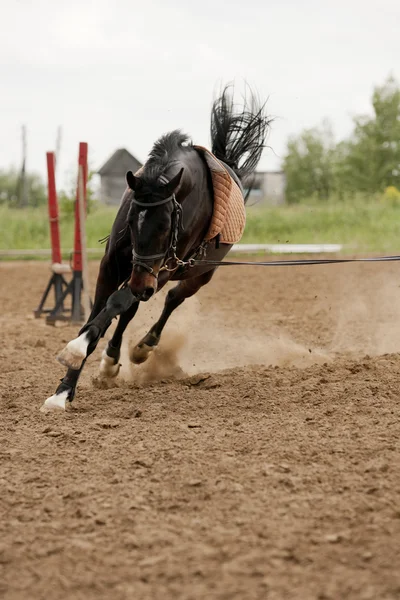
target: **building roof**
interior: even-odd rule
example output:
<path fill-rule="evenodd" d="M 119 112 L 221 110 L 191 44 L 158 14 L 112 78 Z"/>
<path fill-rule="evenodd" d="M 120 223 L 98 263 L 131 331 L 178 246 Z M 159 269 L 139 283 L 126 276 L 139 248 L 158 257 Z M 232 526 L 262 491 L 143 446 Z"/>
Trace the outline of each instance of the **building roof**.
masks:
<path fill-rule="evenodd" d="M 127 170 L 131 169 L 135 171 L 142 166 L 142 163 L 133 155 L 128 151 L 124 147 L 115 151 L 111 156 L 100 168 L 97 172 L 100 176 L 113 174 L 118 175 L 125 175 L 126 171 Z"/>

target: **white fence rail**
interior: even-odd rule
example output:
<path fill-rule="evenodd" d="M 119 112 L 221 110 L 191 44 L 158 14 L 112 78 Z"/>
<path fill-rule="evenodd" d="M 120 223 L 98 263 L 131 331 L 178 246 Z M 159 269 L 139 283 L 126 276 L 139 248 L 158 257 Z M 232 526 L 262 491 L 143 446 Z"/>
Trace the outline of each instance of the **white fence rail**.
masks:
<path fill-rule="evenodd" d="M 233 246 L 232 251 L 244 253 L 266 252 L 277 254 L 287 254 L 294 253 L 298 254 L 307 253 L 336 253 L 342 251 L 342 245 L 336 244 L 238 244 Z"/>
<path fill-rule="evenodd" d="M 251 254 L 262 252 L 276 254 L 288 254 L 292 253 L 299 254 L 315 254 L 336 253 L 342 251 L 342 245 L 336 244 L 235 244 L 231 250 L 236 253 L 244 253 Z M 9 249 L 7 250 L 0 250 L 0 257 L 28 257 L 51 256 L 51 249 Z M 100 255 L 104 252 L 104 248 L 87 248 L 88 255 L 92 254 L 96 254 Z M 63 255 L 71 254 L 72 250 L 62 250 Z"/>

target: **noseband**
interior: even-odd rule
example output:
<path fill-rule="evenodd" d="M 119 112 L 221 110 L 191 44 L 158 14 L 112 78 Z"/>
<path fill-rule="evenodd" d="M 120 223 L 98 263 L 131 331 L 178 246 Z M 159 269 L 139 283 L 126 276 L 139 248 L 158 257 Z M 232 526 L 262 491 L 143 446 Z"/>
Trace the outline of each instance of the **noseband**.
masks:
<path fill-rule="evenodd" d="M 133 198 L 132 203 L 144 208 L 150 208 L 163 205 L 173 201 L 172 221 L 170 243 L 168 249 L 164 252 L 152 255 L 141 255 L 132 247 L 133 267 L 137 265 L 142 267 L 155 277 L 153 266 L 149 263 L 163 258 L 164 262 L 160 270 L 174 271 L 181 262 L 176 255 L 177 246 L 179 231 L 182 227 L 182 206 L 176 199 L 175 193 L 168 197 L 169 198 L 154 202 L 141 202 Z M 162 182 L 166 183 L 169 181 L 162 175 Z M 167 264 L 172 261 L 174 265 L 170 268 Z"/>

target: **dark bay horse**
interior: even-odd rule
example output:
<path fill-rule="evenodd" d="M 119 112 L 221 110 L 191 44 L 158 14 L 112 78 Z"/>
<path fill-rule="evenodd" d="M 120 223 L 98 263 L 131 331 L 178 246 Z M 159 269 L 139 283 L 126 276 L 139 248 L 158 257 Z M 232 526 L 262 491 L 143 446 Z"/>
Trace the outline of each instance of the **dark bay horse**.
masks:
<path fill-rule="evenodd" d="M 204 240 L 213 215 L 213 187 L 209 169 L 203 156 L 179 130 L 163 136 L 155 143 L 141 172 L 135 175 L 131 172 L 127 173 L 127 187 L 109 237 L 98 275 L 94 303 L 88 322 L 82 327 L 77 338 L 69 342 L 57 359 L 69 369 L 53 395 L 46 400 L 42 409 L 65 408 L 67 402 L 73 400 L 79 377 L 88 356 L 93 352 L 114 318 L 120 315 L 117 326 L 102 356 L 100 372 L 103 377 L 115 377 L 118 373 L 123 332 L 137 312 L 140 302 L 147 301 L 169 281 L 179 281 L 178 285 L 168 292 L 162 314 L 146 335 L 131 351 L 130 360 L 135 363 L 144 362 L 159 342 L 162 331 L 171 314 L 185 299 L 190 297 L 211 280 L 215 266 L 190 266 L 189 260 L 205 251 Z M 251 91 L 238 113 L 228 86 L 219 97 L 213 104 L 211 114 L 211 151 L 218 160 L 224 164 L 238 185 L 255 171 L 263 150 L 269 125 L 264 109 Z M 219 261 L 229 252 L 231 245 L 212 240 L 206 246 L 207 259 Z"/>

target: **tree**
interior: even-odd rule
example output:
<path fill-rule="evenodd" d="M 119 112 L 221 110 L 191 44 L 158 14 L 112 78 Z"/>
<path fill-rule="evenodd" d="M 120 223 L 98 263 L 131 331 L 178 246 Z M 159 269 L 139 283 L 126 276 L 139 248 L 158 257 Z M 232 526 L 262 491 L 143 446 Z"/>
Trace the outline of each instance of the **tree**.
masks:
<path fill-rule="evenodd" d="M 333 155 L 335 147 L 332 131 L 330 124 L 326 120 L 321 127 L 305 130 L 297 137 L 292 137 L 288 143 L 288 150 L 284 162 L 284 169 L 287 181 L 286 194 L 288 202 L 293 203 L 314 196 L 321 200 L 326 200 L 333 191 L 334 181 Z"/>
<path fill-rule="evenodd" d="M 21 183 L 19 173 L 14 169 L 10 169 L 8 170 L 0 170 L 0 204 L 6 204 L 10 206 L 18 206 L 19 198 L 19 187 Z M 46 203 L 47 194 L 45 186 L 40 176 L 34 173 L 26 174 L 27 186 L 28 206 L 38 206 Z"/>
<path fill-rule="evenodd" d="M 399 187 L 400 181 L 400 89 L 394 78 L 390 77 L 382 86 L 375 88 L 372 99 L 374 113 L 372 117 L 360 116 L 355 118 L 355 127 L 353 135 L 348 143 L 345 161 L 354 181 L 354 188 L 363 191 L 382 191 L 389 186 Z"/>
<path fill-rule="evenodd" d="M 359 191 L 369 193 L 381 192 L 388 187 L 400 188 L 400 87 L 394 78 L 389 77 L 383 85 L 375 88 L 372 97 L 373 116 L 358 116 L 354 118 L 354 131 L 348 139 L 335 144 L 330 126 L 326 122 L 322 127 L 304 130 L 300 135 L 289 139 L 284 165 L 287 183 L 287 202 L 295 202 L 313 196 L 325 201 L 332 193 L 342 196 Z"/>

